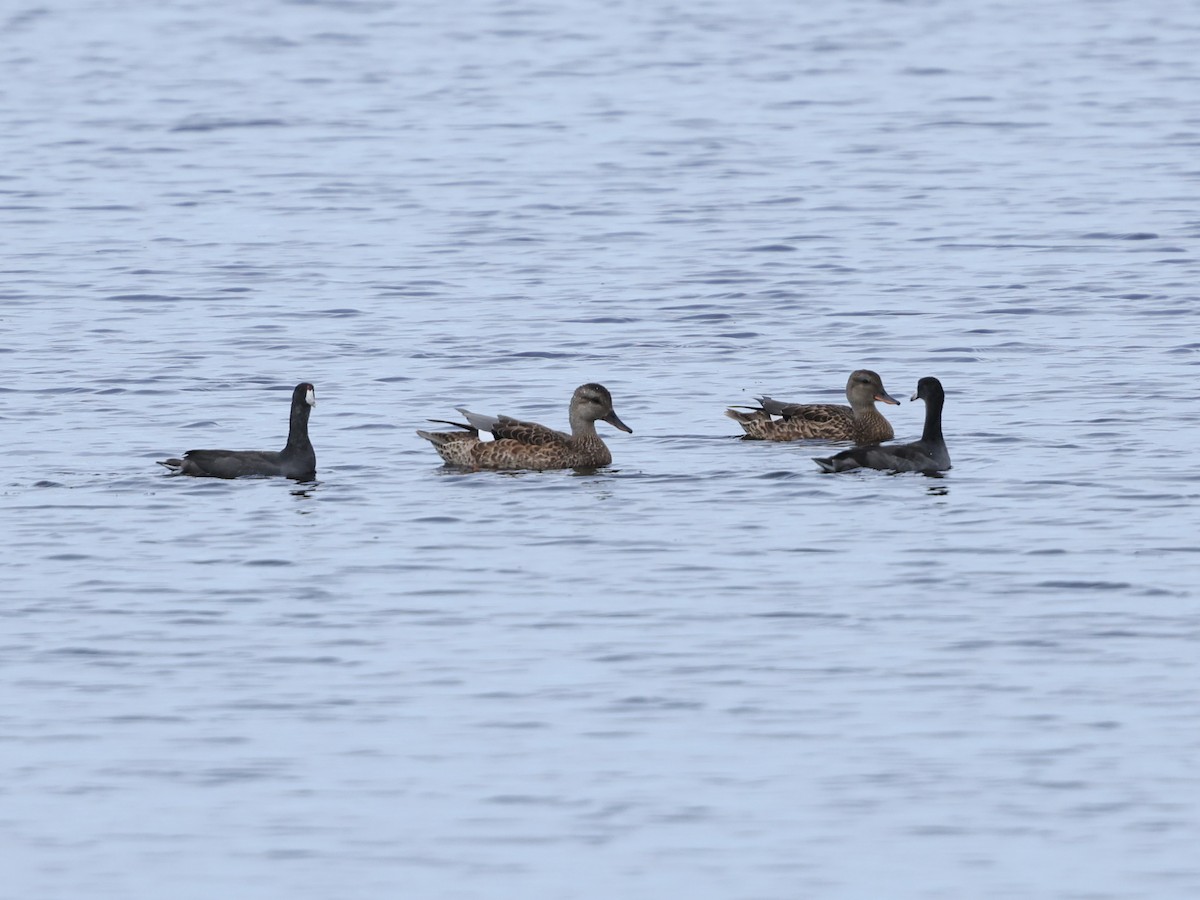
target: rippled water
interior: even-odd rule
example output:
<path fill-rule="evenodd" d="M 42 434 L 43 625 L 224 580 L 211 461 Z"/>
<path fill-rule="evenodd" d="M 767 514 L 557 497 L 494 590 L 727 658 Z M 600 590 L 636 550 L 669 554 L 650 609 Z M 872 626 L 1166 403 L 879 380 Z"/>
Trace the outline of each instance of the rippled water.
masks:
<path fill-rule="evenodd" d="M 1191 898 L 1200 895 L 1197 433 L 1200 15 L 1192 3 L 688 3 L 171 2 L 10 7 L 0 28 L 3 258 L 0 322 L 4 526 L 0 825 L 11 897 L 714 898 Z M 722 408 L 758 395 L 834 401 L 855 367 L 874 367 L 897 397 L 931 373 L 947 384 L 946 432 L 955 468 L 944 477 L 820 474 L 809 459 L 827 447 L 742 442 Z M 589 379 L 607 384 L 633 436 L 602 427 L 616 464 L 601 474 L 452 474 L 413 430 L 461 405 L 564 426 L 570 391 Z M 167 479 L 153 461 L 195 446 L 282 447 L 289 390 L 300 379 L 315 382 L 319 483 Z M 920 435 L 921 403 L 886 410 L 903 441 Z"/>

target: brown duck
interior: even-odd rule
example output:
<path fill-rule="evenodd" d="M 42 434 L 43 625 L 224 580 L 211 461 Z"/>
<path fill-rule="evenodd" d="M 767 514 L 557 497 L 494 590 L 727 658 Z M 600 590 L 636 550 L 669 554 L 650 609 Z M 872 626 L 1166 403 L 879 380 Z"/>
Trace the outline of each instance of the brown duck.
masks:
<path fill-rule="evenodd" d="M 627 433 L 633 432 L 615 413 L 610 392 L 601 384 L 589 383 L 578 387 L 572 397 L 569 409 L 570 435 L 539 424 L 502 416 L 497 417 L 482 415 L 458 408 L 469 424 L 436 420 L 463 430 L 454 432 L 435 432 L 417 431 L 418 435 L 430 441 L 446 464 L 472 469 L 539 470 L 570 468 L 596 468 L 609 465 L 612 460 L 611 453 L 595 429 L 595 422 L 600 419 Z M 480 432 L 489 432 L 496 439 L 488 441 L 481 440 Z"/>
<path fill-rule="evenodd" d="M 861 368 L 851 374 L 847 383 L 846 393 L 850 406 L 830 404 L 787 404 L 765 396 L 758 398 L 761 406 L 728 408 L 725 414 L 740 423 L 745 432 L 744 439 L 783 441 L 810 439 L 852 441 L 857 444 L 875 443 L 892 439 L 894 432 L 889 422 L 876 408 L 875 401 L 896 405 L 900 402 L 887 393 L 878 374 Z"/>

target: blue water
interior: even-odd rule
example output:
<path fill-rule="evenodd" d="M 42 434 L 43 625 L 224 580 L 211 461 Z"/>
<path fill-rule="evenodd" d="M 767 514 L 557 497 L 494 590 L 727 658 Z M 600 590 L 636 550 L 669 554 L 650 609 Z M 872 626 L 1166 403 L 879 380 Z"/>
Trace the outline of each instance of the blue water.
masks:
<path fill-rule="evenodd" d="M 1200 12 L 1190 3 L 713 2 L 685 4 L 166 1 L 12 7 L 0 12 L 1 427 L 0 514 L 8 549 L 0 566 L 0 824 L 5 898 L 537 898 L 1173 900 L 1200 896 L 1198 496 L 1196 383 L 1200 368 Z M 946 434 L 955 467 L 943 477 L 820 474 L 810 460 L 828 445 L 744 443 L 722 409 L 758 395 L 836 403 L 851 370 L 866 365 L 904 399 L 927 374 L 947 385 Z M 564 426 L 570 392 L 586 380 L 607 384 L 632 436 L 600 425 L 616 461 L 600 474 L 453 474 L 413 431 L 461 406 Z M 281 448 L 291 387 L 314 381 L 318 483 L 167 478 L 154 461 L 193 447 Z M 886 408 L 900 441 L 920 436 L 923 405 Z"/>

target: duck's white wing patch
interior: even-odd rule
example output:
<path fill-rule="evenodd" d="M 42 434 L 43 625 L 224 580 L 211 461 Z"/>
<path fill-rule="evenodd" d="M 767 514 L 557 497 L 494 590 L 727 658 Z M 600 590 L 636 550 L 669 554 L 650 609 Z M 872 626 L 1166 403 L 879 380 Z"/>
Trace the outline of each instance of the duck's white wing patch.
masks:
<path fill-rule="evenodd" d="M 493 431 L 498 421 L 497 417 L 474 413 L 461 407 L 456 409 L 467 421 L 471 426 L 478 430 L 480 441 L 490 441 L 495 439 Z"/>

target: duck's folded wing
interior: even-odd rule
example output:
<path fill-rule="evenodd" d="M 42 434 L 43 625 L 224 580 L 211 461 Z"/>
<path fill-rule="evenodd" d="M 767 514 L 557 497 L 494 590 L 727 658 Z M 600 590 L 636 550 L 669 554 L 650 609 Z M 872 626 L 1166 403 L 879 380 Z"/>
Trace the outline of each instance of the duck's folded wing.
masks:
<path fill-rule="evenodd" d="M 775 415 L 781 416 L 785 419 L 799 419 L 816 424 L 854 421 L 852 408 L 831 404 L 782 404 L 775 401 L 770 401 L 771 405 L 763 404 L 765 409 Z M 771 398 L 763 398 L 765 402 Z"/>
<path fill-rule="evenodd" d="M 563 433 L 537 423 L 521 421 L 507 416 L 499 416 L 491 429 L 493 435 L 498 439 L 511 439 L 527 445 L 546 445 L 563 443 L 569 440 L 569 436 Z"/>

